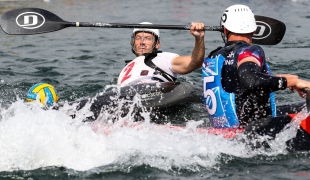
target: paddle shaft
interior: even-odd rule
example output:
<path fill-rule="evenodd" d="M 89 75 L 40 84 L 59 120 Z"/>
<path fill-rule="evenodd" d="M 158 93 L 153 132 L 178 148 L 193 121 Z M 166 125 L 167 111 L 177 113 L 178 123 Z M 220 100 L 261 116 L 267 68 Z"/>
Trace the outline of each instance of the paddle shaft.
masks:
<path fill-rule="evenodd" d="M 185 30 L 190 30 L 190 25 L 166 25 L 150 24 L 152 25 L 144 24 L 131 24 L 113 23 L 97 23 L 79 22 L 66 22 L 66 26 L 69 27 L 93 27 L 112 28 L 147 28 L 166 29 Z M 222 31 L 222 28 L 219 26 L 207 26 L 203 29 L 206 31 Z"/>

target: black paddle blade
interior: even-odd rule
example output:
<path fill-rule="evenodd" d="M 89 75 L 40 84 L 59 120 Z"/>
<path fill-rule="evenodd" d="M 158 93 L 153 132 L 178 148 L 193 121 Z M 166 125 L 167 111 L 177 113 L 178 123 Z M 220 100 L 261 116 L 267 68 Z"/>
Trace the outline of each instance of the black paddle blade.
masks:
<path fill-rule="evenodd" d="M 275 45 L 279 43 L 280 43 L 284 36 L 286 29 L 286 27 L 284 23 L 275 19 L 263 16 L 255 15 L 256 22 L 257 26 L 257 28 L 256 32 L 253 37 L 253 42 L 254 44 L 265 45 Z"/>
<path fill-rule="evenodd" d="M 0 21 L 0 24 L 3 31 L 8 34 L 15 35 L 27 35 L 45 33 L 59 30 L 64 28 L 67 26 L 67 22 L 64 21 L 60 18 L 54 14 L 42 9 L 36 8 L 20 8 L 22 9 L 17 9 L 8 11 L 2 14 Z"/>

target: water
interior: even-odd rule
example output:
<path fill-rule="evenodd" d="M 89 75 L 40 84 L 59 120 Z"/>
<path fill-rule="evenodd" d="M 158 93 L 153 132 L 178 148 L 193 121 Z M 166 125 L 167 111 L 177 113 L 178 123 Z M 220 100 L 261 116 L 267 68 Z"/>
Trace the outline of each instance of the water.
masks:
<path fill-rule="evenodd" d="M 194 129 L 199 124 L 207 121 L 207 114 L 198 104 L 183 110 L 184 114 L 168 117 L 172 121 L 180 121 L 187 125 L 186 129 L 178 131 L 160 128 L 146 121 L 142 126 L 127 127 L 123 124 L 131 120 L 123 119 L 115 125 L 103 125 L 99 120 L 96 124 L 81 123 L 82 111 L 74 121 L 69 117 L 66 111 L 43 110 L 39 104 L 25 104 L 23 100 L 28 89 L 37 82 L 46 82 L 54 85 L 59 92 L 61 102 L 71 101 L 84 97 L 91 97 L 108 86 L 115 84 L 118 74 L 124 66 L 124 60 L 134 58 L 129 45 L 131 29 L 87 28 L 67 28 L 56 32 L 31 36 L 13 36 L 0 32 L 1 49 L 0 75 L 0 115 L 0 179 L 169 179 L 310 179 L 310 156 L 308 152 L 292 153 L 285 152 L 284 141 L 293 135 L 294 127 L 286 130 L 273 142 L 271 150 L 267 151 L 260 149 L 253 151 L 238 141 L 225 139 L 212 135 L 195 133 Z M 54 0 L 38 1 L 0 1 L 0 12 L 21 7 L 36 7 L 48 10 L 69 21 L 119 23 L 136 23 L 147 21 L 159 24 L 185 25 L 193 21 L 199 21 L 211 26 L 219 24 L 219 18 L 223 10 L 230 5 L 240 3 L 248 5 L 259 15 L 269 16 L 284 22 L 287 27 L 286 34 L 281 43 L 275 46 L 263 46 L 273 73 L 290 73 L 299 75 L 303 79 L 310 80 L 310 66 L 309 57 L 310 39 L 309 34 L 310 0 L 268 0 L 256 1 L 242 0 L 208 1 L 181 0 L 129 1 L 70 0 L 66 1 Z M 193 38 L 188 31 L 174 30 L 161 30 L 161 49 L 185 55 L 190 54 L 193 44 Z M 208 52 L 223 44 L 219 32 L 206 32 L 206 51 Z M 276 94 L 278 104 L 299 101 L 299 96 L 287 90 Z M 197 86 L 201 85 L 201 71 L 197 70 L 181 78 Z"/>

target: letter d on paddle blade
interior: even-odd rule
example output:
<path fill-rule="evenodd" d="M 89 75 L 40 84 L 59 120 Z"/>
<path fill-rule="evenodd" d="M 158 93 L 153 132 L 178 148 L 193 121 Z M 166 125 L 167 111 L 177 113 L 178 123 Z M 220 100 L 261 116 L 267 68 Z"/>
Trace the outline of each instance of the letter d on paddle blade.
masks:
<path fill-rule="evenodd" d="M 66 27 L 66 23 L 62 19 L 55 15 L 45 10 L 36 8 L 23 8 L 21 9 L 17 9 L 9 11 L 3 13 L 1 17 L 0 22 L 1 27 L 5 33 L 15 35 L 27 35 L 43 33 L 55 31 L 62 29 Z"/>
<path fill-rule="evenodd" d="M 256 15 L 255 18 L 257 26 L 257 29 L 253 37 L 253 43 L 263 45 L 275 45 L 281 42 L 281 41 L 284 36 L 286 29 L 286 27 L 284 23 L 275 19 L 263 16 Z"/>

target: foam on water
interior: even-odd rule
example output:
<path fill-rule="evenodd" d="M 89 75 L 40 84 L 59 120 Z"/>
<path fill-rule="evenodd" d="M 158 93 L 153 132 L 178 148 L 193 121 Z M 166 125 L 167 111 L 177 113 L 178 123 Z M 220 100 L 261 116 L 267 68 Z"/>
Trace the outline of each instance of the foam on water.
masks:
<path fill-rule="evenodd" d="M 22 100 L 17 100 L 8 109 L 1 108 L 0 135 L 0 171 L 27 170 L 51 166 L 62 166 L 76 170 L 87 170 L 100 167 L 112 168 L 122 170 L 128 170 L 132 167 L 143 165 L 147 165 L 167 171 L 178 169 L 184 169 L 192 171 L 198 171 L 202 168 L 205 169 L 216 168 L 218 164 L 224 161 L 229 161 L 233 156 L 246 158 L 261 155 L 274 155 L 286 153 L 283 139 L 287 139 L 291 137 L 297 126 L 288 129 L 278 135 L 275 141 L 272 142 L 272 151 L 264 151 L 259 149 L 254 151 L 239 141 L 225 138 L 210 134 L 196 133 L 196 127 L 203 122 L 192 121 L 188 122 L 186 128 L 176 130 L 153 124 L 147 120 L 144 122 L 133 122 L 131 117 L 125 117 L 114 123 L 103 118 L 91 123 L 82 123 L 83 116 L 81 115 L 74 119 L 68 116 L 70 108 L 66 103 L 63 110 L 57 111 L 52 109 L 44 110 L 39 102 L 26 103 Z M 144 111 L 144 116 L 147 117 L 148 113 Z M 223 160 L 223 154 L 227 158 Z"/>

